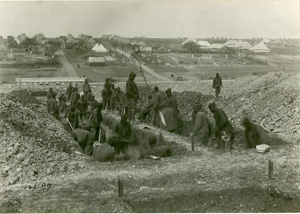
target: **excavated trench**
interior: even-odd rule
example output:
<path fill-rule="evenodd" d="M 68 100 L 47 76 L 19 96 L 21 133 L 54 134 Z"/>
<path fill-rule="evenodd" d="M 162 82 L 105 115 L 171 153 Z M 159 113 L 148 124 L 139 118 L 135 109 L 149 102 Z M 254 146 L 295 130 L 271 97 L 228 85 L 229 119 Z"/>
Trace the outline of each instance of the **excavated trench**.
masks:
<path fill-rule="evenodd" d="M 300 208 L 300 201 L 298 197 L 293 198 L 283 194 L 279 194 L 275 191 L 257 186 L 234 188 L 229 188 L 221 190 L 206 190 L 202 188 L 198 188 L 180 189 L 180 184 L 177 188 L 165 189 L 155 188 L 151 188 L 147 191 L 129 192 L 122 200 L 130 207 L 132 212 L 136 212 L 140 213 L 147 212 L 233 212 L 299 212 Z M 190 140 L 188 137 L 192 126 L 191 121 L 186 118 L 182 120 L 182 128 L 180 134 L 175 134 L 153 127 L 148 124 L 133 122 L 132 126 L 135 136 L 140 148 L 146 152 L 149 148 L 148 141 L 149 137 L 154 136 L 162 139 L 165 145 L 169 146 L 172 150 L 172 156 L 190 155 L 191 146 Z M 103 112 L 103 119 L 101 127 L 105 134 L 106 139 L 112 135 L 112 127 L 121 120 L 119 116 L 111 112 Z M 240 146 L 244 144 L 243 135 L 243 130 L 236 130 L 236 140 Z M 206 104 L 212 97 L 201 97 L 198 92 L 197 96 Z M 185 111 L 191 110 L 191 106 L 186 104 L 184 107 Z M 176 96 L 185 96 L 187 95 L 178 93 Z M 129 190 L 131 185 L 128 185 Z"/>

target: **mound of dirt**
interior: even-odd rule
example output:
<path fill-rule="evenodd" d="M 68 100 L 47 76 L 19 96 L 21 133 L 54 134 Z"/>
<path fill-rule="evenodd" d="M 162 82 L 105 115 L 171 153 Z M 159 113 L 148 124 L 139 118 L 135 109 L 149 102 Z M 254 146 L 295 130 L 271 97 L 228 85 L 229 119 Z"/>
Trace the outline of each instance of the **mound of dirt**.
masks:
<path fill-rule="evenodd" d="M 1 171 L 1 180 L 0 185 L 5 185 L 35 181 L 39 180 L 48 175 L 57 176 L 61 174 L 71 173 L 80 168 L 79 164 L 82 159 L 74 151 L 80 151 L 78 144 L 71 139 L 70 135 L 56 119 L 45 112 L 45 105 L 40 109 L 33 106 L 30 108 L 26 106 L 35 103 L 39 103 L 35 98 L 23 91 L 16 91 L 8 95 L 0 94 L 0 143 L 1 147 L 0 156 L 0 163 L 4 166 Z"/>
<path fill-rule="evenodd" d="M 180 92 L 187 95 L 178 100 L 180 110 L 185 116 L 190 110 L 186 110 L 190 104 L 189 100 L 193 100 L 195 96 L 191 98 L 191 93 L 186 94 L 185 90 L 199 92 L 199 96 L 210 95 L 211 100 L 215 100 L 218 107 L 224 110 L 233 124 L 241 129 L 240 120 L 243 116 L 248 116 L 255 122 L 261 124 L 263 121 L 263 126 L 272 132 L 292 141 L 299 139 L 300 135 L 300 116 L 299 112 L 300 100 L 300 84 L 299 86 L 300 76 L 298 73 L 291 73 L 278 72 L 274 73 L 270 73 L 262 76 L 252 76 L 240 78 L 232 81 L 223 81 L 224 88 L 223 86 L 221 93 L 221 98 L 216 101 L 213 97 L 213 92 L 211 88 L 212 81 L 201 81 L 197 80 L 182 82 L 178 82 L 159 85 L 160 90 L 164 90 L 171 87 L 174 92 Z M 211 117 L 211 114 L 208 110 L 208 116 Z M 184 105 L 180 105 L 180 103 L 184 103 Z M 207 104 L 208 102 L 203 103 Z"/>

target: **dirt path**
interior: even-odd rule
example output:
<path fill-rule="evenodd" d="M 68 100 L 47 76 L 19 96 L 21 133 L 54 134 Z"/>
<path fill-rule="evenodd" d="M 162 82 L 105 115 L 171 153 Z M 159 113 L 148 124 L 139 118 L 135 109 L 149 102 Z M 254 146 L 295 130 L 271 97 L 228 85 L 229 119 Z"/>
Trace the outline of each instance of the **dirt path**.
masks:
<path fill-rule="evenodd" d="M 150 75 L 159 79 L 160 80 L 169 81 L 169 79 L 160 75 L 150 68 L 142 64 L 142 66 L 141 64 L 143 70 L 145 71 Z M 119 53 L 125 56 L 129 59 L 131 58 L 130 54 L 127 53 L 121 50 L 117 49 L 116 49 L 118 53 Z M 140 67 L 139 63 L 137 60 L 135 63 L 136 66 Z"/>
<path fill-rule="evenodd" d="M 63 66 L 63 69 L 65 69 L 69 76 L 72 77 L 79 77 L 79 76 L 76 72 L 72 66 L 68 61 L 63 52 L 64 51 L 59 51 L 58 54 L 59 59 Z"/>

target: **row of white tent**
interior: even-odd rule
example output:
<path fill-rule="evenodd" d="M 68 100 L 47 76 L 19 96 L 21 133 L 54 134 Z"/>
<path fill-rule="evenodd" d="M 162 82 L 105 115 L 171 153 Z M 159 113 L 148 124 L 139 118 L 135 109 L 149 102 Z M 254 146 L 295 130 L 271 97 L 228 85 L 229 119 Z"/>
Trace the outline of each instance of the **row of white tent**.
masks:
<path fill-rule="evenodd" d="M 214 43 L 210 44 L 209 42 L 201 40 L 192 39 L 188 39 L 181 44 L 184 45 L 191 42 L 195 44 L 203 49 L 219 50 L 225 47 L 233 48 L 243 50 L 247 50 L 252 51 L 256 53 L 266 53 L 270 52 L 270 49 L 267 47 L 266 46 L 263 41 L 258 44 L 254 46 L 251 45 L 247 42 L 240 40 L 230 40 L 223 44 L 218 43 Z"/>
<path fill-rule="evenodd" d="M 98 42 L 92 49 L 92 51 L 96 52 L 97 53 L 107 53 L 108 52 L 106 48 L 101 44 L 99 46 Z"/>

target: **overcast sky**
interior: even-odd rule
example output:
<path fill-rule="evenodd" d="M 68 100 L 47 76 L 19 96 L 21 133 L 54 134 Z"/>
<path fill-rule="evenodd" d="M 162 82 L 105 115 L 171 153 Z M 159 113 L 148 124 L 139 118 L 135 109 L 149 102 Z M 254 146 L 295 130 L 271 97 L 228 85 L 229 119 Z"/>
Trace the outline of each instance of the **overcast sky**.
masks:
<path fill-rule="evenodd" d="M 17 36 L 22 33 L 32 36 L 37 33 L 44 33 L 45 36 L 52 37 L 70 33 L 76 36 L 81 33 L 99 37 L 104 34 L 115 34 L 128 37 L 138 36 L 155 37 L 188 37 L 192 38 L 217 37 L 247 38 L 260 37 L 277 38 L 281 37 L 292 38 L 300 38 L 299 21 L 299 0 L 245 0 L 241 1 L 229 0 L 194 0 L 176 1 L 167 0 L 165 1 L 98 1 L 88 2 L 84 1 L 70 2 L 66 1 L 46 2 L 0 2 L 0 35 L 4 36 L 11 35 Z"/>

